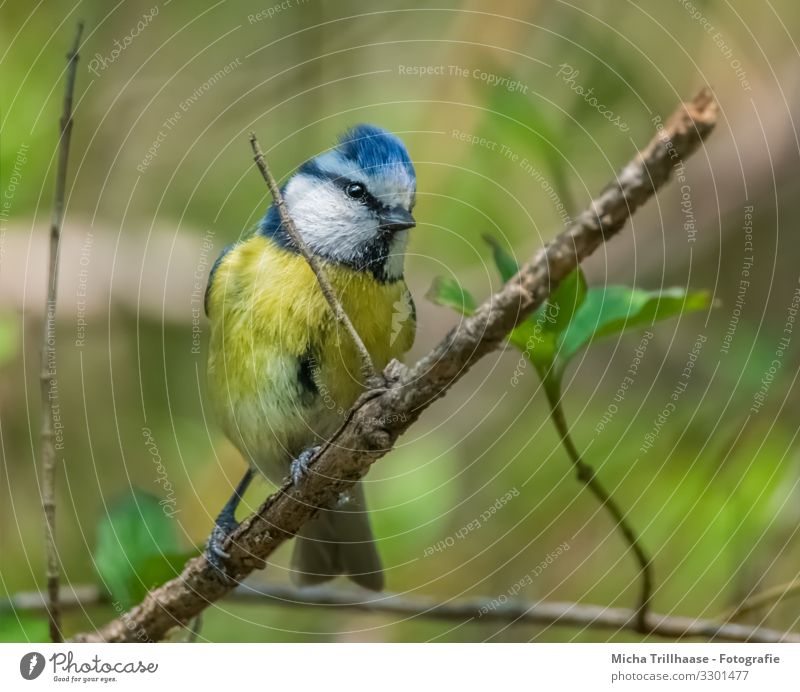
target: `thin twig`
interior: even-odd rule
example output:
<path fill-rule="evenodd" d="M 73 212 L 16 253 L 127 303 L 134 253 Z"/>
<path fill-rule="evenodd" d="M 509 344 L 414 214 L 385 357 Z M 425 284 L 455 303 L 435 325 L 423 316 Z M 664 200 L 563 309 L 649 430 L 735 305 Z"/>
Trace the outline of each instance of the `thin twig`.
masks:
<path fill-rule="evenodd" d="M 647 632 L 649 620 L 647 616 L 653 589 L 653 574 L 652 561 L 646 552 L 638 535 L 626 518 L 625 513 L 605 488 L 592 467 L 583 460 L 572 439 L 562 408 L 560 391 L 553 391 L 546 382 L 544 387 L 551 409 L 551 418 L 560 436 L 562 443 L 574 466 L 578 480 L 585 485 L 614 520 L 620 532 L 632 550 L 638 563 L 641 576 L 641 590 L 636 620 L 640 632 Z"/>
<path fill-rule="evenodd" d="M 332 608 L 399 616 L 405 619 L 415 617 L 437 620 L 471 622 L 475 624 L 494 622 L 517 625 L 577 627 L 595 630 L 628 631 L 640 632 L 636 610 L 567 602 L 533 602 L 511 599 L 500 605 L 496 599 L 474 598 L 444 603 L 432 598 L 391 593 L 373 593 L 324 587 L 298 589 L 287 585 L 246 585 L 238 587 L 225 597 L 225 601 L 275 607 L 313 607 Z M 672 639 L 700 638 L 717 641 L 744 642 L 800 642 L 800 633 L 653 613 L 647 614 L 647 632 L 652 635 Z M 96 586 L 79 586 L 62 594 L 64 607 L 78 609 L 107 604 L 109 599 Z M 40 592 L 24 592 L 13 595 L 5 604 L 0 604 L 0 611 L 36 611 L 44 608 L 45 600 Z"/>
<path fill-rule="evenodd" d="M 728 613 L 720 617 L 720 619 L 731 620 L 738 618 L 745 614 L 777 603 L 786 598 L 800 594 L 800 578 L 790 582 L 773 587 L 749 597 L 743 601 Z"/>
<path fill-rule="evenodd" d="M 702 90 L 691 102 L 683 104 L 665 123 L 662 130 L 618 175 L 564 231 L 532 257 L 500 291 L 491 296 L 418 362 L 408 369 L 393 360 L 384 371 L 385 384 L 362 395 L 351 410 L 343 427 L 323 445 L 310 462 L 314 472 L 306 474 L 296 485 L 288 481 L 230 535 L 228 573 L 242 580 L 256 568 L 263 568 L 271 554 L 316 515 L 320 508 L 327 507 L 364 475 L 375 461 L 385 455 L 431 404 L 440 398 L 483 356 L 503 345 L 510 331 L 536 309 L 576 266 L 622 229 L 630 215 L 668 181 L 676 167 L 697 150 L 716 124 L 718 108 L 710 91 Z M 75 641 L 118 642 L 135 640 L 136 636 L 159 641 L 174 626 L 185 626 L 194 616 L 235 588 L 230 579 L 223 579 L 202 555 L 186 563 L 181 575 L 150 592 L 141 603 L 97 630 L 76 635 Z"/>
<path fill-rule="evenodd" d="M 59 599 L 59 562 L 55 536 L 56 499 L 55 495 L 56 473 L 56 443 L 53 418 L 56 410 L 58 394 L 57 389 L 55 342 L 55 322 L 59 249 L 64 212 L 64 201 L 72 125 L 72 105 L 78 59 L 78 50 L 83 30 L 83 23 L 79 21 L 71 50 L 67 56 L 66 80 L 60 128 L 59 149 L 50 233 L 47 297 L 44 319 L 40 377 L 42 409 L 41 442 L 42 476 L 42 502 L 45 520 L 46 572 L 47 588 L 49 596 L 49 628 L 51 640 L 56 643 L 64 640 L 61 630 Z"/>
<path fill-rule="evenodd" d="M 355 346 L 360 360 L 361 372 L 367 385 L 375 384 L 377 376 L 370 354 L 361 338 L 343 307 L 318 258 L 312 254 L 299 232 L 289 212 L 280 189 L 261 150 L 255 133 L 251 131 L 250 140 L 255 162 L 268 186 L 271 194 L 280 214 L 282 224 L 295 246 L 304 257 L 317 279 L 321 290 L 337 321 L 347 331 Z"/>

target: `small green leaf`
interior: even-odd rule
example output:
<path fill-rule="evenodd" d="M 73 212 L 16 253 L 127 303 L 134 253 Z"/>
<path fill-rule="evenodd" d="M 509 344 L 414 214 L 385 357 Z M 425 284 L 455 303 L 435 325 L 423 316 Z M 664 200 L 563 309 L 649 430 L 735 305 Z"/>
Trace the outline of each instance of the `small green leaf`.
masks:
<path fill-rule="evenodd" d="M 673 288 L 660 291 L 649 291 L 620 286 L 609 286 L 590 291 L 568 327 L 560 337 L 557 357 L 563 368 L 576 353 L 595 339 L 639 327 L 650 326 L 658 321 L 678 315 L 707 309 L 711 301 L 708 291 L 689 292 L 681 288 Z"/>
<path fill-rule="evenodd" d="M 586 295 L 586 281 L 581 269 L 577 268 L 561 282 L 553 295 L 510 334 L 509 340 L 528 357 L 542 376 L 549 372 L 549 377 L 559 377 L 552 368 L 557 354 L 558 336 L 569 324 L 573 315 L 583 302 Z"/>
<path fill-rule="evenodd" d="M 445 307 L 449 307 L 465 315 L 470 315 L 475 311 L 476 303 L 472 295 L 461 287 L 456 279 L 444 277 L 436 277 L 426 295 L 426 298 L 439 305 Z"/>
<path fill-rule="evenodd" d="M 154 560 L 168 564 L 170 555 L 178 553 L 177 533 L 174 520 L 167 516 L 157 497 L 153 495 L 136 491 L 133 495 L 116 504 L 99 524 L 97 545 L 94 554 L 95 565 L 103 587 L 109 591 L 112 598 L 126 608 L 134 604 L 143 597 L 152 583 L 145 579 L 146 566 Z"/>
<path fill-rule="evenodd" d="M 518 264 L 513 256 L 507 252 L 497 239 L 487 234 L 483 236 L 484 240 L 491 248 L 496 266 L 503 282 L 509 281 L 519 270 Z"/>
<path fill-rule="evenodd" d="M 543 325 L 550 331 L 559 334 L 567 328 L 574 315 L 584 302 L 587 294 L 587 286 L 585 277 L 582 270 L 578 267 L 561 281 L 557 289 L 548 299 L 534 314 L 534 319 L 541 317 Z"/>
<path fill-rule="evenodd" d="M 515 346 L 533 363 L 540 375 L 550 370 L 554 362 L 556 351 L 556 334 L 543 327 L 543 320 L 534 320 L 529 318 L 514 329 L 509 336 L 509 341 Z"/>

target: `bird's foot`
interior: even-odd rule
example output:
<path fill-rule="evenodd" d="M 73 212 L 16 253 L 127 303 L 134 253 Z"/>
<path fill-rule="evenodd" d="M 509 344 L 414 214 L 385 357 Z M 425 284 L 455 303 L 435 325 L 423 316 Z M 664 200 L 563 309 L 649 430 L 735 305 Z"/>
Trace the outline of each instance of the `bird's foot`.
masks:
<path fill-rule="evenodd" d="M 220 515 L 217 520 L 207 542 L 205 553 L 206 558 L 210 565 L 225 578 L 232 579 L 228 569 L 227 563 L 231 554 L 224 549 L 225 543 L 232 533 L 238 528 L 239 524 L 232 516 L 226 517 Z"/>
<path fill-rule="evenodd" d="M 235 520 L 235 512 L 241 499 L 248 487 L 254 475 L 253 469 L 248 469 L 231 496 L 217 517 L 206 546 L 205 554 L 208 562 L 214 568 L 226 579 L 233 580 L 233 576 L 229 572 L 226 564 L 231 554 L 224 549 L 225 542 L 238 527 L 240 523 Z"/>
<path fill-rule="evenodd" d="M 290 469 L 290 475 L 293 485 L 297 486 L 309 470 L 308 464 L 322 447 L 318 445 L 306 449 L 295 459 L 291 462 Z"/>

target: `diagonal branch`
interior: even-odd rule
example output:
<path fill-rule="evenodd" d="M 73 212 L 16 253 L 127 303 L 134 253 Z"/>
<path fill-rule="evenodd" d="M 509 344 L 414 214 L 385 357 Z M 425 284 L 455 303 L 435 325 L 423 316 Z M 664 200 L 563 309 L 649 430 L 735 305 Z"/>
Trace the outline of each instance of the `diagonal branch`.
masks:
<path fill-rule="evenodd" d="M 473 598 L 443 603 L 429 597 L 390 593 L 368 593 L 364 591 L 350 591 L 327 587 L 304 588 L 300 589 L 281 584 L 257 585 L 240 585 L 226 597 L 226 601 L 273 607 L 311 607 L 343 609 L 408 618 L 420 618 L 468 623 L 494 622 L 512 625 L 575 627 L 606 630 L 639 632 L 638 611 L 634 610 L 568 602 L 532 602 L 510 599 L 501 604 L 497 599 Z M 778 642 L 800 642 L 800 634 L 760 627 L 678 616 L 648 613 L 649 635 L 672 639 L 700 638 L 716 641 L 773 643 Z M 108 604 L 110 599 L 93 584 L 66 588 L 62 594 L 63 609 L 85 609 L 92 606 Z M 21 592 L 12 595 L 8 601 L 0 604 L 0 612 L 38 611 L 46 606 L 45 596 L 38 592 Z"/>
<path fill-rule="evenodd" d="M 625 166 L 614 181 L 560 235 L 538 252 L 510 281 L 442 340 L 434 349 L 409 369 L 394 361 L 383 371 L 384 384 L 362 395 L 335 436 L 320 449 L 311 462 L 312 469 L 297 486 L 287 482 L 235 531 L 229 546 L 228 570 L 240 579 L 266 564 L 267 558 L 321 509 L 327 506 L 367 472 L 371 464 L 384 455 L 429 405 L 439 398 L 483 356 L 499 347 L 513 328 L 541 304 L 560 282 L 584 259 L 622 228 L 630 215 L 668 180 L 674 168 L 697 149 L 716 124 L 717 106 L 709 90 L 703 90 L 689 103 L 681 105 L 647 147 Z M 159 640 L 173 627 L 182 626 L 213 602 L 228 594 L 234 588 L 201 556 L 188 561 L 181 575 L 149 593 L 142 603 L 96 631 L 77 635 L 76 641 L 135 641 L 138 637 Z"/>
<path fill-rule="evenodd" d="M 83 30 L 83 22 L 78 22 L 72 47 L 68 54 L 62 116 L 60 122 L 60 136 L 50 234 L 47 295 L 42 338 L 40 383 L 42 408 L 41 445 L 42 481 L 42 503 L 45 520 L 46 577 L 49 600 L 48 612 L 50 637 L 53 642 L 63 642 L 61 629 L 59 599 L 59 561 L 55 538 L 56 500 L 55 496 L 57 443 L 54 427 L 58 399 L 55 345 L 55 322 L 59 250 L 64 213 L 64 202 L 69 151 L 72 127 L 72 106 L 78 59 L 78 50 Z"/>
<path fill-rule="evenodd" d="M 321 290 L 333 313 L 336 320 L 348 333 L 356 348 L 361 364 L 362 375 L 368 384 L 376 382 L 377 376 L 371 357 L 366 347 L 343 307 L 318 258 L 312 254 L 296 227 L 292 218 L 289 213 L 280 189 L 261 150 L 255 133 L 250 133 L 250 141 L 254 156 L 254 160 L 268 186 L 281 218 L 281 222 L 295 246 L 303 256 L 316 277 Z"/>

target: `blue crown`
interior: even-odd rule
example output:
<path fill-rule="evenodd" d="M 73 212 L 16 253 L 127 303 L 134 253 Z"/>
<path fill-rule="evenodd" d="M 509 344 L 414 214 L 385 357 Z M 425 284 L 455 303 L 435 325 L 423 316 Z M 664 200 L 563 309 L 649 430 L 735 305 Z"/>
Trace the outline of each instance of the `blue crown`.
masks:
<path fill-rule="evenodd" d="M 411 180 L 416 180 L 415 171 L 407 150 L 402 141 L 395 135 L 381 128 L 371 125 L 361 124 L 353 127 L 341 135 L 337 148 L 344 157 L 351 160 L 368 174 L 378 171 L 382 168 L 398 166 L 402 167 Z"/>

